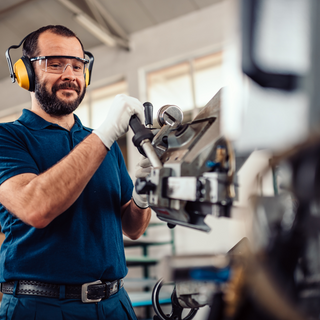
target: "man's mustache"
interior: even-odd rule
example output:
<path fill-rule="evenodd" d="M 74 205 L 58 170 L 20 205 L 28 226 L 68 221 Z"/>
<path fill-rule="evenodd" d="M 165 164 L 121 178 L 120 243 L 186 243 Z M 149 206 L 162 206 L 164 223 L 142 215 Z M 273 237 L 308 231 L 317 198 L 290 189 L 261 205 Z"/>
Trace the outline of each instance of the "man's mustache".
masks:
<path fill-rule="evenodd" d="M 62 83 L 58 85 L 53 86 L 52 91 L 54 93 L 55 93 L 60 89 L 70 89 L 70 88 L 75 90 L 79 95 L 80 91 L 79 87 L 75 84 L 71 82 L 64 82 L 66 83 Z"/>

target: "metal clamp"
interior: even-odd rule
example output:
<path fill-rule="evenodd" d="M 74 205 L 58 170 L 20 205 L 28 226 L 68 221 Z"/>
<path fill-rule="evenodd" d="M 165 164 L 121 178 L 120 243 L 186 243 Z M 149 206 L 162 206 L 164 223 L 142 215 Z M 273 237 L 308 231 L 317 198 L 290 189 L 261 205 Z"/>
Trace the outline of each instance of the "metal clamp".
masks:
<path fill-rule="evenodd" d="M 88 293 L 88 287 L 92 285 L 101 284 L 102 284 L 102 281 L 100 280 L 99 280 L 92 282 L 83 284 L 82 286 L 81 293 L 81 299 L 83 303 L 94 303 L 99 302 L 103 299 L 102 298 L 96 299 L 90 299 L 87 297 Z"/>

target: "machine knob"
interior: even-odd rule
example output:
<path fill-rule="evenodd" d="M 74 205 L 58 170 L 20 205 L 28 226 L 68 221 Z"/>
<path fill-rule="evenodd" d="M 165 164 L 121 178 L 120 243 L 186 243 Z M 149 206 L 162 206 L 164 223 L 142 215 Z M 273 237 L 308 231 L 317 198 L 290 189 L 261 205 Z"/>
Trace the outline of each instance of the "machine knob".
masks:
<path fill-rule="evenodd" d="M 177 126 L 181 124 L 183 120 L 183 113 L 181 109 L 177 106 L 173 105 L 165 105 L 159 109 L 157 117 L 158 122 L 161 127 L 166 124 L 171 126 L 175 125 Z"/>
<path fill-rule="evenodd" d="M 143 105 L 145 109 L 144 108 L 145 118 L 145 123 L 146 127 L 151 128 L 153 125 L 153 105 L 149 102 L 145 102 Z"/>

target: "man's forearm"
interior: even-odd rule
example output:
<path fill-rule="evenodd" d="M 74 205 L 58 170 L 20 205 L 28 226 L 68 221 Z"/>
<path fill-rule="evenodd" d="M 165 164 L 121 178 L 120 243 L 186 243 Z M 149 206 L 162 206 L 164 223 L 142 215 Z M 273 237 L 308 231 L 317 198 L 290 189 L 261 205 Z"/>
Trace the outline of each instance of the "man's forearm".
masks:
<path fill-rule="evenodd" d="M 96 134 L 91 134 L 64 158 L 58 163 L 40 175 L 26 174 L 14 177 L 3 183 L 0 188 L 0 202 L 9 210 L 25 222 L 40 228 L 45 226 L 71 206 L 81 193 L 107 154 L 107 149 Z M 10 197 L 9 188 L 15 190 L 15 197 Z"/>
<path fill-rule="evenodd" d="M 145 231 L 149 224 L 151 217 L 151 208 L 142 209 L 136 206 L 133 200 L 132 200 L 122 207 L 122 225 L 123 233 L 127 236 L 133 240 L 138 239 Z"/>

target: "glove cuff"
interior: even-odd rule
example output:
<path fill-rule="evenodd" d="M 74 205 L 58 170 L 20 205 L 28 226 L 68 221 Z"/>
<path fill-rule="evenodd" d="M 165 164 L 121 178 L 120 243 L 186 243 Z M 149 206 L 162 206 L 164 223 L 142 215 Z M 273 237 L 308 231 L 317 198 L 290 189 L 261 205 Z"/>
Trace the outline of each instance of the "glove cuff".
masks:
<path fill-rule="evenodd" d="M 135 203 L 139 208 L 144 209 L 148 208 L 149 204 L 148 206 L 147 196 L 145 195 L 141 195 L 137 194 L 135 189 L 134 187 L 132 197 Z"/>
<path fill-rule="evenodd" d="M 110 150 L 111 147 L 114 141 L 113 141 L 109 138 L 110 139 L 104 137 L 104 135 L 100 133 L 98 129 L 95 129 L 91 132 L 97 135 L 106 147 L 107 148 Z"/>

